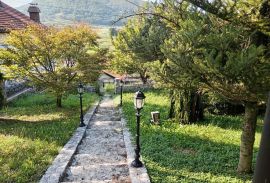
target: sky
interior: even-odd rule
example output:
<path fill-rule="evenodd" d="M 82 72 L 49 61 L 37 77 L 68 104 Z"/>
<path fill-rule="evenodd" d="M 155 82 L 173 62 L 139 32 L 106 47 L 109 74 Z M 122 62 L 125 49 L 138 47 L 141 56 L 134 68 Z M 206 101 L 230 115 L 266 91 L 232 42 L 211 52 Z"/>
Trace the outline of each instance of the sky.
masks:
<path fill-rule="evenodd" d="M 33 1 L 31 0 L 0 0 L 7 4 L 13 7 L 18 7 L 29 3 Z M 148 0 L 143 0 L 146 1 Z"/>
<path fill-rule="evenodd" d="M 33 0 L 0 0 L 3 2 L 13 7 L 18 7 L 29 3 Z"/>

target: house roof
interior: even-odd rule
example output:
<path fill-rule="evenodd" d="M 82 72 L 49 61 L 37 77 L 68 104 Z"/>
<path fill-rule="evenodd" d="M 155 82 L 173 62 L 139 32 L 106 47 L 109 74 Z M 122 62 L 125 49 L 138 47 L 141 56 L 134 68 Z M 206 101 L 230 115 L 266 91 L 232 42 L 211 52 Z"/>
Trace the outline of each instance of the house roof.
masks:
<path fill-rule="evenodd" d="M 123 76 L 112 71 L 107 70 L 103 70 L 103 73 L 107 75 L 108 75 L 113 78 L 117 78 L 121 79 L 125 76 Z"/>
<path fill-rule="evenodd" d="M 0 0 L 0 33 L 7 32 L 8 32 L 11 30 L 21 29 L 26 27 L 28 24 L 33 23 L 35 23 L 29 17 L 17 10 L 11 7 L 4 3 Z"/>

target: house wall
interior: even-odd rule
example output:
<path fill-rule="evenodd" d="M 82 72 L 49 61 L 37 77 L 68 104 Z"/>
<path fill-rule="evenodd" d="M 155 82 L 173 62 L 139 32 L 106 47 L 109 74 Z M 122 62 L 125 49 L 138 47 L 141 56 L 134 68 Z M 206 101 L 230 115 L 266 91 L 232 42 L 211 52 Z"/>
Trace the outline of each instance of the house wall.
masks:
<path fill-rule="evenodd" d="M 0 33 L 0 46 L 4 44 L 5 38 L 6 38 L 8 34 L 4 33 Z"/>
<path fill-rule="evenodd" d="M 123 92 L 137 92 L 138 90 L 145 91 L 151 90 L 155 88 L 154 87 L 152 84 L 137 84 L 132 83 L 130 84 L 124 84 L 122 90 L 123 88 Z M 121 89 L 120 85 L 119 87 L 118 85 L 116 88 L 116 93 L 120 93 Z"/>
<path fill-rule="evenodd" d="M 99 77 L 99 81 L 100 81 L 104 83 L 114 83 L 114 78 L 111 77 L 105 74 L 103 74 Z"/>

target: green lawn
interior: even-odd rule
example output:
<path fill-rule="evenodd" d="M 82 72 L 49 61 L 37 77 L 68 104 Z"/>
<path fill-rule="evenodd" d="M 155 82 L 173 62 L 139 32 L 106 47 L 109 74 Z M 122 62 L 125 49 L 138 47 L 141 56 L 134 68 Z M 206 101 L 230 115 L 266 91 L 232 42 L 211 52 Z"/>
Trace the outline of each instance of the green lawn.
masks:
<path fill-rule="evenodd" d="M 55 98 L 47 94 L 30 94 L 19 99 L 12 103 L 6 108 L 0 111 L 0 182 L 25 183 L 34 182 L 38 182 L 41 177 L 65 143 L 68 141 L 79 124 L 79 100 L 77 95 L 70 95 L 63 100 L 63 108 L 60 109 L 55 107 Z M 99 97 L 95 94 L 84 94 L 84 111 L 91 106 Z"/>
<path fill-rule="evenodd" d="M 161 92 L 145 92 L 146 97 L 144 109 L 142 111 L 141 138 L 142 152 L 143 159 L 153 183 L 157 183 L 198 182 L 229 183 L 238 182 L 251 182 L 253 175 L 238 175 L 236 171 L 239 155 L 239 150 L 241 131 L 241 125 L 242 117 L 218 116 L 207 116 L 206 120 L 197 124 L 189 125 L 182 125 L 166 120 L 169 106 L 169 101 L 165 94 Z M 123 101 L 123 110 L 125 115 L 128 120 L 128 125 L 133 135 L 135 134 L 136 123 L 135 120 L 135 112 L 133 104 L 133 93 L 131 94 L 124 94 Z M 149 125 L 150 116 L 150 111 L 160 111 L 162 120 L 162 126 Z M 259 127 L 256 134 L 255 150 L 257 153 L 261 132 L 261 127 L 262 121 L 259 119 Z M 119 97 L 116 99 L 118 103 Z"/>
<path fill-rule="evenodd" d="M 104 87 L 105 92 L 111 95 L 113 95 L 115 91 L 115 84 L 111 83 L 106 83 Z"/>

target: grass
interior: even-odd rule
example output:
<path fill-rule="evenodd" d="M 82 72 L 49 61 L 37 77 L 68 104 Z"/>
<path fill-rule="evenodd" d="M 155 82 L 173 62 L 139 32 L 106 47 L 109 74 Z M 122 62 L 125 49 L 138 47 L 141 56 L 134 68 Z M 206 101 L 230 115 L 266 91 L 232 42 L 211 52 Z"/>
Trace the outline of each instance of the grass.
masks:
<path fill-rule="evenodd" d="M 235 117 L 229 116 L 216 116 L 208 115 L 205 121 L 190 125 L 181 125 L 172 121 L 166 120 L 169 107 L 169 101 L 165 94 L 161 92 L 145 92 L 146 97 L 144 109 L 142 111 L 141 136 L 141 143 L 142 149 L 141 153 L 150 177 L 153 183 L 190 183 L 199 182 L 228 183 L 251 182 L 253 175 L 240 175 L 235 172 L 238 164 L 242 116 Z M 136 126 L 135 111 L 133 105 L 133 93 L 125 93 L 123 99 L 123 109 L 126 119 L 128 119 L 128 125 L 134 137 Z M 162 125 L 158 126 L 149 124 L 151 111 L 160 111 L 162 121 Z M 256 133 L 254 160 L 258 149 L 261 132 L 261 128 L 262 120 L 259 120 L 259 126 Z M 118 102 L 119 97 L 115 98 Z"/>
<path fill-rule="evenodd" d="M 115 84 L 111 83 L 106 83 L 104 87 L 105 92 L 109 94 L 113 95 L 115 91 Z"/>
<path fill-rule="evenodd" d="M 77 95 L 70 95 L 63 100 L 63 108 L 56 108 L 54 97 L 48 94 L 29 94 L 17 100 L 1 111 L 0 112 L 0 182 L 12 182 L 21 183 L 38 182 L 59 151 L 69 139 L 79 124 L 79 100 Z M 91 106 L 99 97 L 95 94 L 84 94 L 84 111 Z"/>

